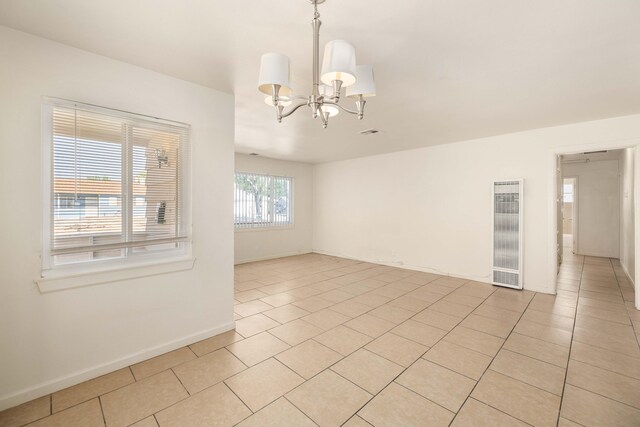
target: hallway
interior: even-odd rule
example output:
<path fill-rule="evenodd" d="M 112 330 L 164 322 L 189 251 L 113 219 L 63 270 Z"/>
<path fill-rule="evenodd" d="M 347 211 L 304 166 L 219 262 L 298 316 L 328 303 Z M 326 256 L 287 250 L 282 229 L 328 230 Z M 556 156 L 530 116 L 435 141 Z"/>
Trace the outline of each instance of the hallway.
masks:
<path fill-rule="evenodd" d="M 613 259 L 578 256 L 566 251 L 558 279 L 558 293 L 556 303 L 561 301 L 568 307 L 572 307 L 577 295 L 577 308 L 570 349 L 570 358 L 563 396 L 561 416 L 584 425 L 639 425 L 638 410 L 640 406 L 640 353 L 637 348 L 640 335 L 640 312 L 634 309 L 634 291 L 621 268 L 618 260 Z M 573 313 L 572 308 L 557 308 L 556 315 Z"/>

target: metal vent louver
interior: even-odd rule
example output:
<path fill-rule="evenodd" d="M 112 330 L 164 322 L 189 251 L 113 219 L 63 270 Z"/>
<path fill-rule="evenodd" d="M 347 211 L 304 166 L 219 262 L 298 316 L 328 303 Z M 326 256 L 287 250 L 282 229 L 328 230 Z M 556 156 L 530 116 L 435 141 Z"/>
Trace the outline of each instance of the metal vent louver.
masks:
<path fill-rule="evenodd" d="M 493 284 L 519 289 L 523 288 L 522 271 L 523 209 L 523 180 L 506 180 L 504 181 L 494 181 L 493 186 L 493 265 L 492 278 Z"/>

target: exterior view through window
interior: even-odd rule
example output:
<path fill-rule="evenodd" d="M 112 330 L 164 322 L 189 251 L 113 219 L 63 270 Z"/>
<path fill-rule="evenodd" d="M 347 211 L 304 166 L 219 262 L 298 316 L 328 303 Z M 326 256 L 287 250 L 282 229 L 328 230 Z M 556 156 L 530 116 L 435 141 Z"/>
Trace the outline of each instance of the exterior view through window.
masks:
<path fill-rule="evenodd" d="M 186 189 L 183 166 L 186 162 L 189 129 L 187 125 L 160 122 L 147 117 L 79 104 L 51 102 L 45 106 L 48 126 L 46 140 L 50 157 L 50 216 L 48 226 L 48 267 L 140 255 L 164 253 L 184 248 L 187 237 L 183 208 Z"/>
<path fill-rule="evenodd" d="M 293 178 L 254 174 L 250 173 L 236 172 L 234 191 L 235 196 L 234 211 L 236 229 L 287 226 L 293 224 Z"/>

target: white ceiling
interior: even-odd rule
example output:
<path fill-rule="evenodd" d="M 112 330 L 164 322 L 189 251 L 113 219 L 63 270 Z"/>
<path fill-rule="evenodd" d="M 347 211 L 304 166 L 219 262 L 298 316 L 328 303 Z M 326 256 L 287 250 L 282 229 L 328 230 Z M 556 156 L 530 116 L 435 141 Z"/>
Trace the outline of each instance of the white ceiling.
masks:
<path fill-rule="evenodd" d="M 329 0 L 321 6 L 321 43 L 340 37 L 355 44 L 359 63 L 371 63 L 375 66 L 378 95 L 367 104 L 367 117 L 361 122 L 345 113 L 331 120 L 327 131 L 304 109 L 277 125 L 273 109 L 266 106 L 256 88 L 261 53 L 275 51 L 291 56 L 294 92 L 303 96 L 309 91 L 311 74 L 311 28 L 312 8 L 306 0 L 47 0 L 0 0 L 0 24 L 224 91 L 236 94 L 236 148 L 240 152 L 314 163 L 382 153 L 549 126 L 636 113 L 640 111 L 640 0 L 398 0 Z M 383 132 L 363 137 L 357 131 L 374 127 Z"/>

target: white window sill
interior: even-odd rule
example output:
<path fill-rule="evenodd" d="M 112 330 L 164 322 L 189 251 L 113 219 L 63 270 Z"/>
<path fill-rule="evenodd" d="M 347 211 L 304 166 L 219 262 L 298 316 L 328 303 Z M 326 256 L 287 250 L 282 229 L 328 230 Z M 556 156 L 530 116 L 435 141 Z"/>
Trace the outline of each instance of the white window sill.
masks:
<path fill-rule="evenodd" d="M 52 270 L 43 272 L 43 277 L 36 279 L 35 282 L 38 286 L 41 293 L 45 293 L 94 285 L 131 279 L 146 277 L 180 271 L 190 270 L 194 267 L 195 259 L 190 256 L 175 258 L 165 260 L 126 265 L 121 267 L 92 271 L 75 272 L 67 270 L 62 271 Z"/>
<path fill-rule="evenodd" d="M 248 227 L 234 228 L 234 231 L 240 233 L 248 232 L 269 231 L 277 231 L 290 230 L 296 228 L 293 224 L 291 225 L 275 226 L 253 227 Z"/>

